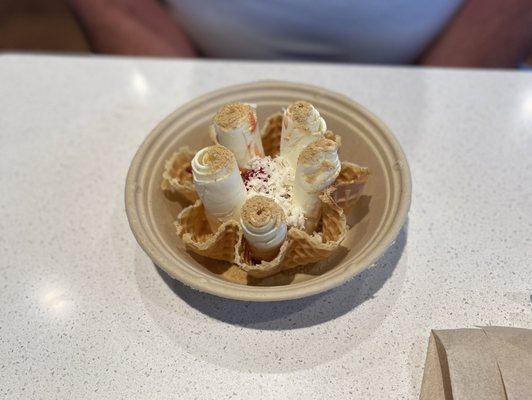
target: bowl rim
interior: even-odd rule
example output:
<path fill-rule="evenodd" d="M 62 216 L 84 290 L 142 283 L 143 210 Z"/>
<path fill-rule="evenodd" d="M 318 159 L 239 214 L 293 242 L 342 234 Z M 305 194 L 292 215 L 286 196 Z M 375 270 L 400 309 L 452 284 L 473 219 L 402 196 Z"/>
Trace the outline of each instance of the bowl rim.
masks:
<path fill-rule="evenodd" d="M 406 221 L 411 203 L 412 191 L 411 172 L 404 151 L 396 138 L 382 121 L 360 104 L 345 95 L 314 85 L 276 80 L 260 80 L 246 83 L 227 86 L 206 93 L 184 103 L 158 123 L 150 132 L 136 151 L 128 170 L 125 187 L 125 209 L 130 228 L 137 242 L 157 267 L 161 268 L 173 278 L 194 289 L 222 297 L 236 300 L 253 301 L 279 301 L 295 299 L 309 296 L 329 290 L 341 285 L 354 276 L 374 264 L 394 242 L 400 231 Z M 158 137 L 162 128 L 168 125 L 183 108 L 190 108 L 230 91 L 269 88 L 274 85 L 282 86 L 296 90 L 300 89 L 326 95 L 331 98 L 351 105 L 356 108 L 379 129 L 393 150 L 396 157 L 396 164 L 402 167 L 398 169 L 401 179 L 401 191 L 397 210 L 387 231 L 373 250 L 367 255 L 364 267 L 359 270 L 351 270 L 348 266 L 340 273 L 326 280 L 312 284 L 312 280 L 289 285 L 268 287 L 254 286 L 245 286 L 231 282 L 226 282 L 236 290 L 228 290 L 219 285 L 218 279 L 190 279 L 187 273 L 176 276 L 174 271 L 167 267 L 167 263 L 175 264 L 154 247 L 145 230 L 140 218 L 136 200 L 138 188 L 137 178 L 142 166 L 142 161 L 152 142 Z M 276 291 L 268 291 L 267 288 L 276 288 Z M 241 290 L 244 288 L 252 288 L 255 290 Z"/>

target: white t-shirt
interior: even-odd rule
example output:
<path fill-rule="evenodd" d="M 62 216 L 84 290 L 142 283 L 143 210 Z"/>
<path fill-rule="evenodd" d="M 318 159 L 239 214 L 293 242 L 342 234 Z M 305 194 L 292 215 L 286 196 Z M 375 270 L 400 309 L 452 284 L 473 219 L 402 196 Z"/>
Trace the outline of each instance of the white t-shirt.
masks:
<path fill-rule="evenodd" d="M 311 59 L 373 63 L 407 63 L 415 60 L 438 34 L 461 5 L 462 0 L 166 0 L 175 11 L 176 17 L 193 41 L 206 56 L 228 58 L 274 59 L 278 58 L 299 59 Z"/>

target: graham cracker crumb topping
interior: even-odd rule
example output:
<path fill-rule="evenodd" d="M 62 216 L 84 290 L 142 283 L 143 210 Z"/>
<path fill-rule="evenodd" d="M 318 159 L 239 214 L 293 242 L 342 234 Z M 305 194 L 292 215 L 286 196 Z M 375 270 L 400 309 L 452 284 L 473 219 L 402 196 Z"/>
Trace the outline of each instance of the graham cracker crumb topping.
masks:
<path fill-rule="evenodd" d="M 200 160 L 201 164 L 211 167 L 212 172 L 218 171 L 227 166 L 232 167 L 234 163 L 236 163 L 235 157 L 231 151 L 225 147 L 221 145 L 215 145 L 207 148 L 207 149 L 203 154 Z"/>
<path fill-rule="evenodd" d="M 231 103 L 225 105 L 220 108 L 214 118 L 214 123 L 221 128 L 225 130 L 235 129 L 242 125 L 245 121 L 251 121 L 250 115 L 254 115 L 254 109 L 250 105 L 242 103 Z"/>
<path fill-rule="evenodd" d="M 307 122 L 308 118 L 311 114 L 313 107 L 310 103 L 301 100 L 293 103 L 288 107 L 287 112 L 295 122 L 303 124 Z"/>
<path fill-rule="evenodd" d="M 286 219 L 282 209 L 273 199 L 263 196 L 253 196 L 246 201 L 242 207 L 241 212 L 241 218 L 249 224 L 256 227 L 261 227 L 268 223 L 272 218 L 275 219 L 275 226 L 280 226 L 278 225 Z"/>
<path fill-rule="evenodd" d="M 338 147 L 337 143 L 329 139 L 321 138 L 307 146 L 299 155 L 298 162 L 304 164 L 312 164 L 318 162 L 322 153 L 326 152 L 330 152 L 337 151 Z M 321 166 L 324 168 L 329 169 L 334 167 L 334 165 L 328 161 L 324 161 Z"/>

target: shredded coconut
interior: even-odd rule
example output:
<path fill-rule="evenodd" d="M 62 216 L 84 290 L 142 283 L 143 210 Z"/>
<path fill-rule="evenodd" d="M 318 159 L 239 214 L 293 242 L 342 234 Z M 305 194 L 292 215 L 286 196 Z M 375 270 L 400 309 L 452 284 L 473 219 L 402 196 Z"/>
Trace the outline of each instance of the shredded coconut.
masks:
<path fill-rule="evenodd" d="M 280 205 L 284 212 L 286 217 L 287 225 L 303 229 L 305 224 L 305 217 L 302 209 L 294 205 L 292 201 L 293 195 L 294 172 L 286 160 L 279 156 L 272 158 L 269 156 L 263 158 L 255 157 L 249 161 L 249 170 L 244 173 L 243 177 L 248 196 L 262 195 L 274 199 Z"/>

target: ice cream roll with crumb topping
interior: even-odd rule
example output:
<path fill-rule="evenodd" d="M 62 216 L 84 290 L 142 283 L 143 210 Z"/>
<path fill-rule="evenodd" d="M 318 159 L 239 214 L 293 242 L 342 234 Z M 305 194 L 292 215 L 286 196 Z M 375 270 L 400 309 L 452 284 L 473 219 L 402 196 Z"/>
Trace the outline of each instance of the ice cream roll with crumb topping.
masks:
<path fill-rule="evenodd" d="M 273 199 L 263 196 L 253 196 L 248 199 L 241 208 L 241 224 L 243 231 L 244 238 L 248 244 L 251 251 L 251 255 L 253 259 L 263 261 L 272 261 L 278 254 L 280 248 L 286 237 L 287 231 L 286 217 L 281 207 Z"/>
<path fill-rule="evenodd" d="M 288 106 L 283 115 L 280 149 L 280 155 L 286 159 L 294 170 L 296 169 L 299 155 L 307 145 L 323 137 L 327 129 L 326 123 L 316 108 L 310 103 L 303 101 L 298 101 Z"/>
<path fill-rule="evenodd" d="M 245 169 L 250 159 L 264 156 L 264 152 L 257 122 L 256 108 L 252 105 L 243 103 L 231 103 L 220 108 L 213 120 L 213 127 L 217 142 L 231 150 L 235 155 L 238 165 L 241 169 Z"/>
<path fill-rule="evenodd" d="M 197 152 L 191 163 L 194 184 L 196 191 L 204 206 L 206 215 L 212 230 L 215 231 L 221 223 L 231 219 L 238 221 L 239 217 L 240 209 L 246 198 L 246 190 L 240 175 L 239 169 L 234 154 L 224 146 L 218 145 L 208 147 L 204 148 Z"/>
<path fill-rule="evenodd" d="M 338 157 L 338 144 L 330 139 L 322 138 L 307 146 L 299 155 L 295 176 L 294 185 L 294 204 L 303 210 L 305 217 L 305 230 L 310 233 L 315 230 L 321 216 L 321 203 L 319 196 L 322 191 L 333 184 L 340 172 L 341 168 L 341 164 Z"/>

